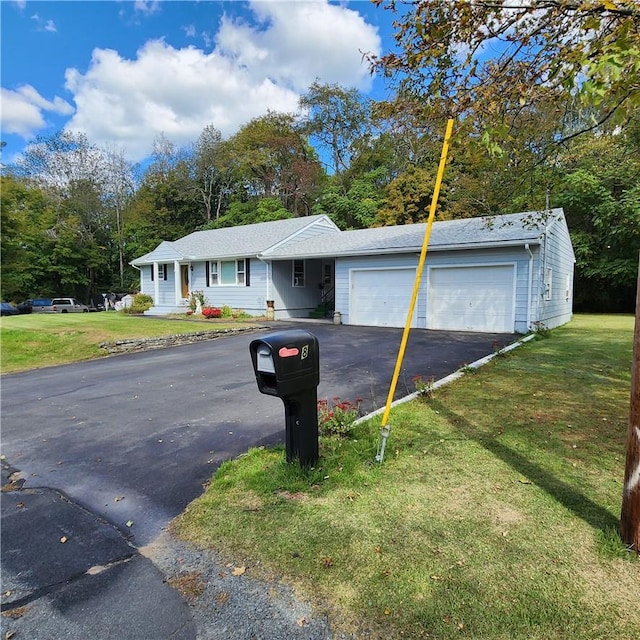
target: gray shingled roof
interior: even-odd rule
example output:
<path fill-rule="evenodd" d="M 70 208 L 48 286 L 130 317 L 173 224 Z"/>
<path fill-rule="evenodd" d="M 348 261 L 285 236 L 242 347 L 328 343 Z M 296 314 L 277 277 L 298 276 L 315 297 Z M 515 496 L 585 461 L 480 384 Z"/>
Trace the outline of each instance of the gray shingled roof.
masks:
<path fill-rule="evenodd" d="M 533 212 L 435 222 L 433 226 L 429 244 L 429 250 L 459 249 L 510 244 L 536 243 L 544 232 L 545 220 L 549 224 L 563 214 L 561 209 L 555 209 L 548 213 Z M 328 237 L 321 236 L 303 241 L 293 246 L 285 246 L 265 253 L 264 257 L 274 259 L 290 259 L 294 257 L 318 257 L 396 253 L 400 251 L 421 251 L 426 229 L 425 223 L 348 231 Z"/>
<path fill-rule="evenodd" d="M 325 216 L 313 216 L 196 232 L 173 242 L 164 242 L 152 252 L 134 260 L 132 264 L 150 264 L 162 254 L 162 259 L 200 260 L 258 255 L 270 259 L 311 258 L 421 251 L 427 224 L 413 224 L 329 233 L 291 243 L 280 243 L 306 227 L 319 221 Z M 544 228 L 563 215 L 562 209 L 554 209 L 549 212 L 533 212 L 434 222 L 429 244 L 429 251 L 485 247 L 531 243 L 536 244 L 544 232 Z"/>
<path fill-rule="evenodd" d="M 296 218 L 210 230 L 194 232 L 173 242 L 163 242 L 155 250 L 131 261 L 134 265 L 150 264 L 161 255 L 164 260 L 166 255 L 170 253 L 171 259 L 184 260 L 204 260 L 212 258 L 243 257 L 257 255 L 277 245 L 288 238 L 310 226 L 325 219 L 324 214 L 306 217 Z"/>

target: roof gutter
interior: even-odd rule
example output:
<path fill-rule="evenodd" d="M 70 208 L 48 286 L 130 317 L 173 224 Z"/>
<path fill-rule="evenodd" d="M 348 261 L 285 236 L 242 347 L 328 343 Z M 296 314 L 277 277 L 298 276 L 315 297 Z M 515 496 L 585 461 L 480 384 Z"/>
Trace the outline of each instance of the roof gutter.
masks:
<path fill-rule="evenodd" d="M 420 247 L 406 246 L 408 247 L 379 248 L 360 250 L 330 251 L 319 253 L 290 254 L 282 255 L 275 254 L 267 256 L 270 260 L 290 260 L 302 257 L 306 259 L 316 259 L 332 257 L 343 257 L 376 255 L 406 253 L 414 253 L 420 251 Z M 458 244 L 450 245 L 430 246 L 429 252 L 444 251 L 455 251 L 486 248 L 487 249 L 498 247 L 519 247 L 531 244 L 537 245 L 541 242 L 535 238 L 527 241 L 522 240 L 516 241 L 499 241 L 491 243 L 471 243 L 463 245 Z"/>

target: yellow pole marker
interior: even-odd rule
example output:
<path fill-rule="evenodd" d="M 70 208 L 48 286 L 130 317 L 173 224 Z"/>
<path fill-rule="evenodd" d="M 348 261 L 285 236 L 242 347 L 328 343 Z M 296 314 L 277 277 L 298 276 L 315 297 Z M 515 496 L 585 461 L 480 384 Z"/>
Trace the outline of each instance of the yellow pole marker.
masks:
<path fill-rule="evenodd" d="M 445 168 L 449 144 L 453 128 L 454 119 L 449 119 L 447 125 L 440 161 L 430 208 L 427 226 L 420 256 L 410 304 L 393 375 L 382 420 L 381 440 L 375 460 L 382 463 L 386 444 L 390 429 L 387 425 L 396 388 L 405 352 L 409 334 L 426 257 L 438 199 Z"/>

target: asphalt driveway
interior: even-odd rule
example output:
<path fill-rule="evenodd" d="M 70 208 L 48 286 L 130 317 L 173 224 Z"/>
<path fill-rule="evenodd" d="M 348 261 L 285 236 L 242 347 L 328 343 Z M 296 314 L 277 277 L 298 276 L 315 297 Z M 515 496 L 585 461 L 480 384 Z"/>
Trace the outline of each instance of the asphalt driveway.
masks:
<path fill-rule="evenodd" d="M 149 541 L 198 494 L 221 462 L 234 457 L 251 447 L 284 441 L 284 416 L 282 400 L 258 393 L 247 346 L 258 334 L 295 328 L 311 331 L 319 339 L 321 376 L 318 397 L 362 398 L 366 412 L 384 406 L 401 338 L 401 329 L 280 322 L 264 332 L 239 334 L 207 342 L 115 357 L 3 376 L 1 402 L 3 453 L 7 461 L 21 472 L 26 487 L 54 487 L 90 511 L 105 517 L 139 546 Z M 514 335 L 441 332 L 412 330 L 395 397 L 416 391 L 411 379 L 416 375 L 438 379 L 464 365 L 492 352 L 496 343 L 502 347 L 514 340 Z"/>
<path fill-rule="evenodd" d="M 117 640 L 180 640 L 269 637 L 273 640 L 326 640 L 331 637 L 326 621 L 307 610 L 303 615 L 308 624 L 298 625 L 300 603 L 269 584 L 224 577 L 228 570 L 197 550 L 187 550 L 161 530 L 200 493 L 218 465 L 256 445 L 284 442 L 284 412 L 281 399 L 258 393 L 249 355 L 249 342 L 262 333 L 303 327 L 319 339 L 321 375 L 318 398 L 363 399 L 362 407 L 368 411 L 384 406 L 401 338 L 401 330 L 300 323 L 277 323 L 269 330 L 233 335 L 211 341 L 2 376 L 2 471 L 1 526 L 2 612 L 0 634 L 46 640 L 53 638 Z M 512 341 L 515 336 L 415 331 L 411 333 L 396 396 L 414 392 L 413 376 L 438 379 Z M 189 603 L 167 584 L 168 575 L 182 575 L 185 561 L 208 575 L 205 595 Z M 232 596 L 222 608 L 218 599 L 221 590 Z"/>

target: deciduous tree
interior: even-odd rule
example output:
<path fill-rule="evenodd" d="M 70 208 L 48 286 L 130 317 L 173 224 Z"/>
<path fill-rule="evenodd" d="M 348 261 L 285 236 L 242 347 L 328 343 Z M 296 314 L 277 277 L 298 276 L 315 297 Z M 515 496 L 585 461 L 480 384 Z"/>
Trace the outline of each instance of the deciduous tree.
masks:
<path fill-rule="evenodd" d="M 505 117 L 533 104 L 539 104 L 553 94 L 575 95 L 582 105 L 595 109 L 600 122 L 612 117 L 622 121 L 640 100 L 640 8 L 636 0 L 535 0 L 516 1 L 478 0 L 419 0 L 403 2 L 394 0 L 373 0 L 397 15 L 396 50 L 372 60 L 375 68 L 396 79 L 400 85 L 429 102 L 444 101 L 450 114 L 466 117 L 470 114 L 490 125 L 503 122 Z"/>

